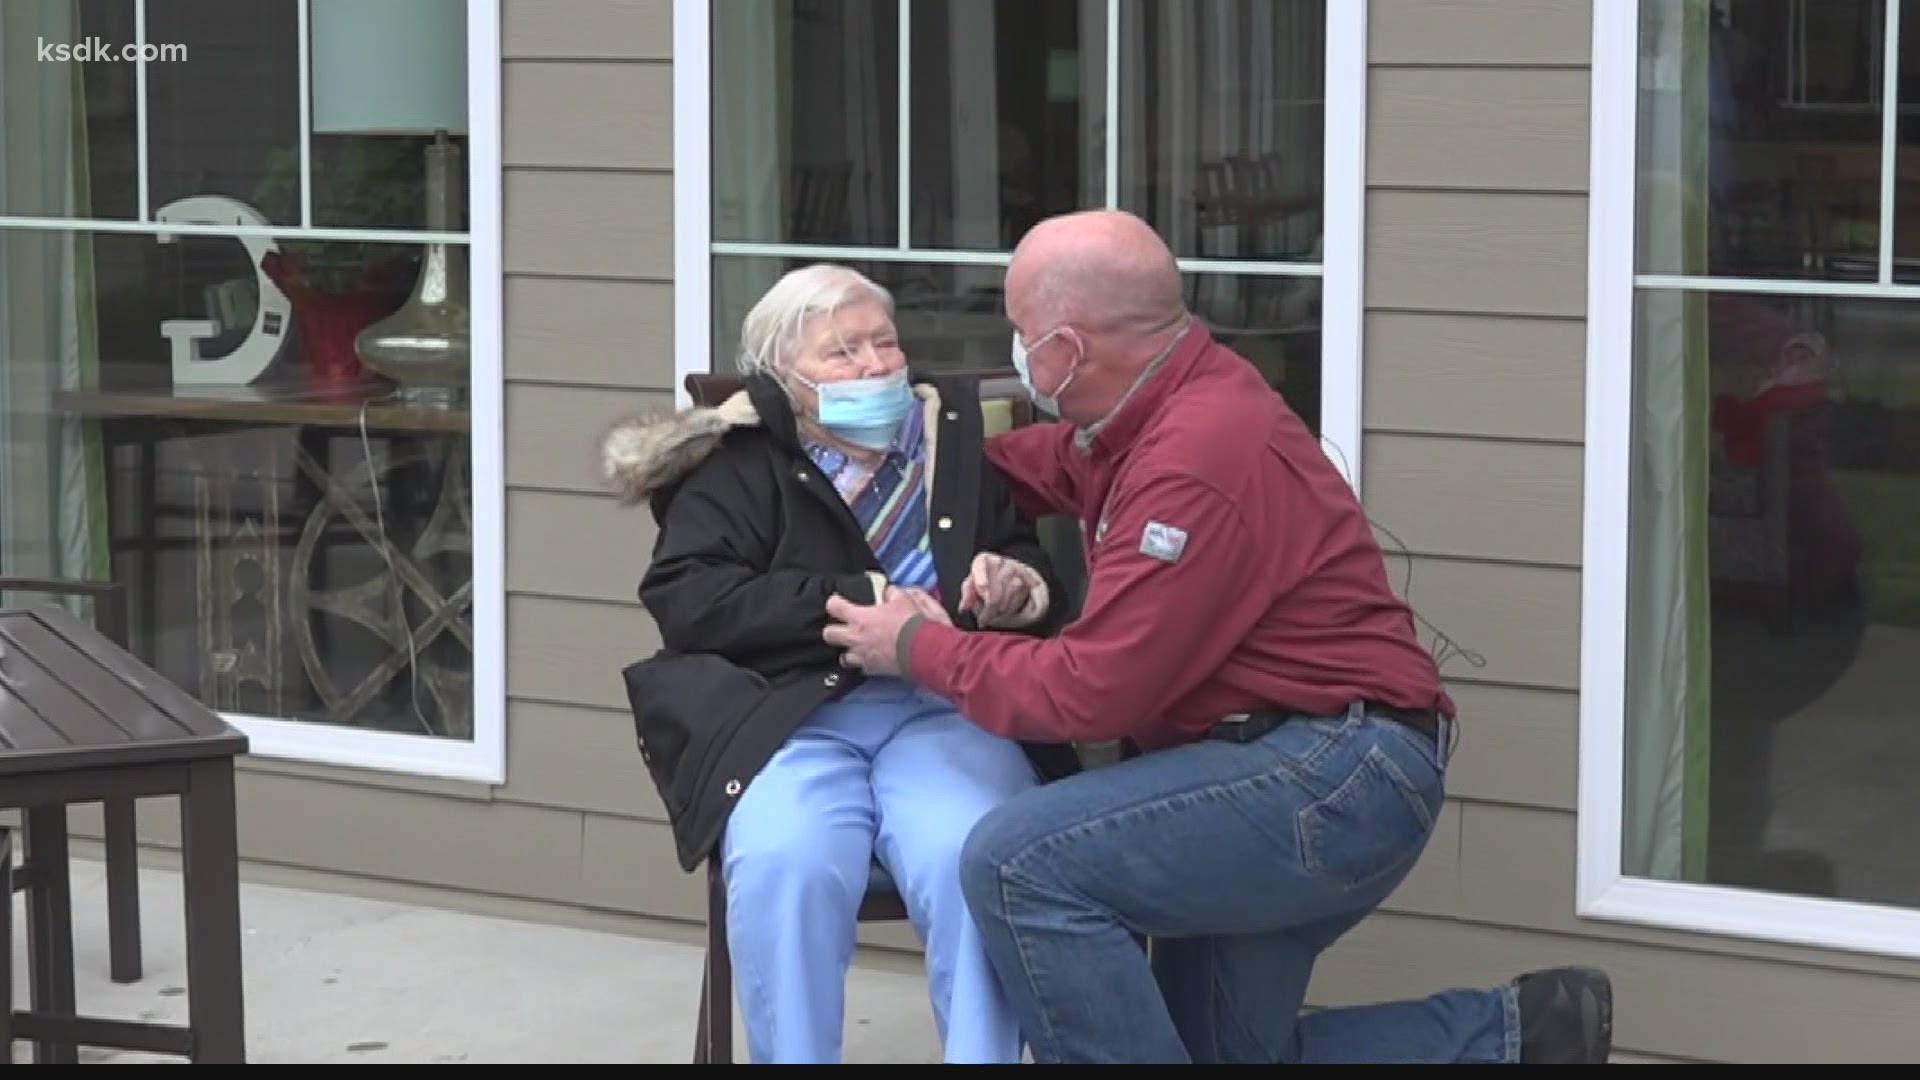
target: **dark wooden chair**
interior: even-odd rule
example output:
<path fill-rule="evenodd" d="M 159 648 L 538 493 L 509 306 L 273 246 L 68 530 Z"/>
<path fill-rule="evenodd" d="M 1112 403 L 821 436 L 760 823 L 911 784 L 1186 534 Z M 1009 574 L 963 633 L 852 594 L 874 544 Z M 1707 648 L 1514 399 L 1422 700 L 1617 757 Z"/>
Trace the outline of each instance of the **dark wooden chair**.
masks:
<path fill-rule="evenodd" d="M 135 800 L 116 796 L 103 802 L 108 908 L 109 962 L 111 978 L 118 983 L 138 982 L 143 975 Z M 98 631 L 120 648 L 130 648 L 128 608 L 125 589 L 119 583 L 76 580 L 0 577 L 0 594 L 15 592 L 52 596 L 82 596 L 91 598 L 95 605 L 94 625 Z"/>
<path fill-rule="evenodd" d="M 730 951 L 726 930 L 727 892 L 721 861 L 717 852 L 707 860 L 707 950 L 693 1063 L 733 1064 L 733 992 Z M 857 914 L 859 923 L 903 922 L 909 918 L 906 908 L 888 872 L 876 861 L 871 867 L 867 889 Z M 1010 410 L 1009 420 L 1015 426 L 1030 422 L 1033 415 L 1030 402 L 1016 377 L 982 377 L 980 390 L 983 402 L 1005 402 Z M 687 375 L 684 384 L 692 404 L 702 407 L 718 405 L 743 387 L 738 376 L 696 373 Z"/>

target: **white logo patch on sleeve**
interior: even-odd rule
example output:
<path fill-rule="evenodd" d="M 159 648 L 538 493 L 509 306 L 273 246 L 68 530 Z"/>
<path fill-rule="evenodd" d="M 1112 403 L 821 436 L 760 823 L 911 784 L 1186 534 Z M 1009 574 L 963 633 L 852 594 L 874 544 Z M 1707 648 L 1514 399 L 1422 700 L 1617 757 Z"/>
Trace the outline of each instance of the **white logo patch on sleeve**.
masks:
<path fill-rule="evenodd" d="M 1185 530 L 1156 521 L 1150 521 L 1143 530 L 1140 553 L 1167 563 L 1177 563 L 1182 555 L 1188 538 Z"/>

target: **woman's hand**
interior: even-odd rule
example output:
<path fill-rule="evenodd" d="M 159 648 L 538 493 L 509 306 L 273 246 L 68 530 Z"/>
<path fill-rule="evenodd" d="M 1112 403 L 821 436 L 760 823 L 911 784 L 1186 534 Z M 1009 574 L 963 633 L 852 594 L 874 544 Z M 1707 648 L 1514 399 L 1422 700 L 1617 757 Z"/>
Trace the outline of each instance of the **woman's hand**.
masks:
<path fill-rule="evenodd" d="M 906 588 L 888 583 L 880 601 L 884 604 L 897 596 L 904 596 L 912 603 L 918 614 L 925 616 L 930 621 L 950 626 L 953 620 L 938 600 L 924 590 Z"/>
<path fill-rule="evenodd" d="M 995 553 L 983 552 L 976 555 L 967 580 L 963 583 L 960 610 L 973 613 L 980 627 L 1013 625 L 1026 610 L 1033 597 L 1033 587 L 1029 571 L 1017 562 Z"/>

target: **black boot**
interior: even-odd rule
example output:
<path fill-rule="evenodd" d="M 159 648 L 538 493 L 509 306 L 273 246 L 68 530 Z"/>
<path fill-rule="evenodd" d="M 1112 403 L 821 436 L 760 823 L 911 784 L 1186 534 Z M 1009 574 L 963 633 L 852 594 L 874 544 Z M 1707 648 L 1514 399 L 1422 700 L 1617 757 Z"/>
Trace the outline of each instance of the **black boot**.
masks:
<path fill-rule="evenodd" d="M 1516 981 L 1521 1030 L 1521 1063 L 1607 1063 L 1612 1047 L 1613 1007 L 1611 982 L 1605 973 L 1590 968 L 1561 968 L 1541 971 L 1522 976 Z"/>

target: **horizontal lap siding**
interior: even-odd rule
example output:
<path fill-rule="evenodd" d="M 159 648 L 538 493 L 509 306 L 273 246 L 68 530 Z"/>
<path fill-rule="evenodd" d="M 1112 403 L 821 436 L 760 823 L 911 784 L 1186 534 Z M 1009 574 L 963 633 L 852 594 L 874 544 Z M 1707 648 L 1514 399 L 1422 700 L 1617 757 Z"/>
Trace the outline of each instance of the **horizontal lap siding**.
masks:
<path fill-rule="evenodd" d="M 1529 968 L 1591 962 L 1612 970 L 1620 993 L 1617 1032 L 1622 1059 L 1770 1061 L 1914 1060 L 1920 1048 L 1910 1017 L 1920 1004 L 1920 964 L 1582 920 L 1575 915 L 1579 641 L 1584 419 L 1590 4 L 1584 0 L 1370 0 L 1364 489 L 1395 579 L 1424 617 L 1485 660 L 1483 667 L 1452 659 L 1445 669 L 1462 712 L 1462 738 L 1449 779 L 1451 801 L 1421 865 L 1385 907 L 1321 959 L 1310 997 L 1317 1006 L 1396 999 L 1458 985 L 1492 985 Z"/>
<path fill-rule="evenodd" d="M 671 408 L 674 345 L 671 0 L 618 0 L 556 10 L 535 0 L 513 0 L 507 20 L 506 267 L 507 372 L 506 411 L 509 775 L 494 801 L 533 812 L 568 814 L 575 823 L 577 863 L 570 901 L 588 907 L 674 918 L 700 918 L 704 893 L 699 879 L 678 869 L 663 810 L 638 752 L 619 669 L 657 648 L 657 633 L 635 598 L 655 535 L 646 509 L 623 507 L 606 493 L 599 474 L 598 439 L 608 426 L 624 417 Z"/>
<path fill-rule="evenodd" d="M 1442 668 L 1463 715 L 1461 742 L 1449 780 L 1454 803 L 1428 860 L 1397 902 L 1445 912 L 1467 835 L 1468 809 L 1495 804 L 1566 817 L 1576 797 L 1581 533 L 1589 9 L 1585 3 L 1508 0 L 1370 0 L 1363 491 L 1388 555 L 1388 572 L 1422 618 L 1424 641 L 1444 633 L 1456 655 Z"/>

